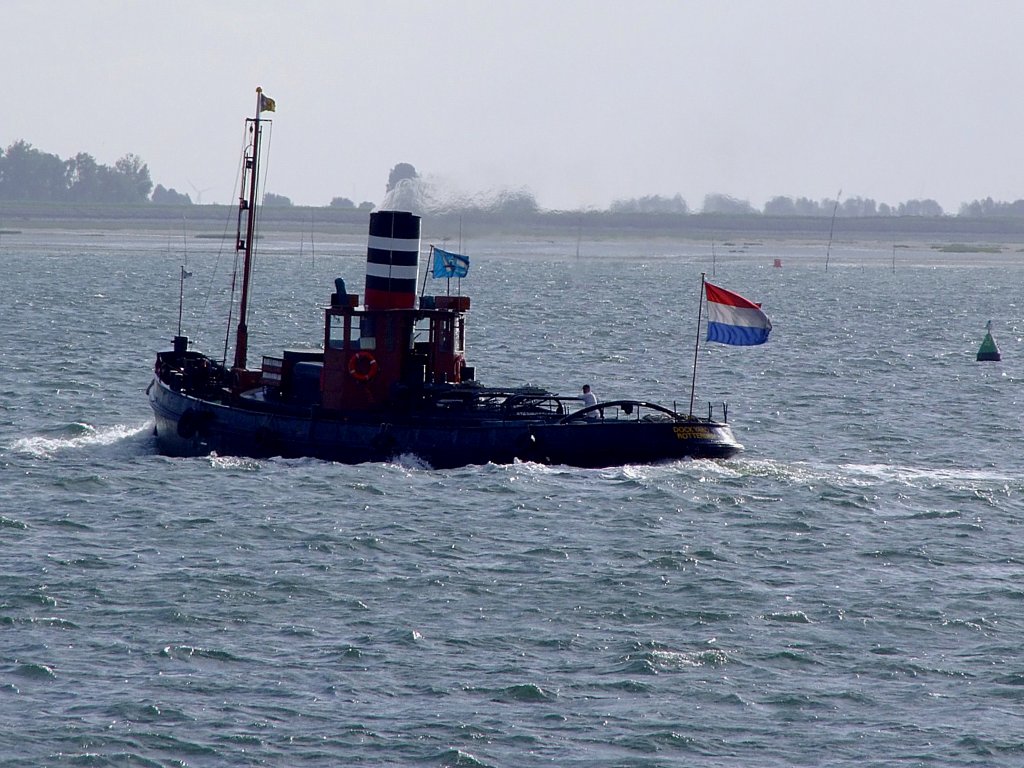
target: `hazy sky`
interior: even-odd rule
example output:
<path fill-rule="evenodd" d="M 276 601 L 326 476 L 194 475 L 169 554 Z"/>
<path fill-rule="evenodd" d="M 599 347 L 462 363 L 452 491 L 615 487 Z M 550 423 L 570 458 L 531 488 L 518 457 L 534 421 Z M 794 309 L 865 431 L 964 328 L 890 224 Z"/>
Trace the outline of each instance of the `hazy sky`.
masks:
<path fill-rule="evenodd" d="M 1024 3 L 1019 0 L 769 0 L 172 0 L 4 0 L 0 12 L 5 34 L 0 56 L 4 77 L 0 146 L 23 138 L 40 150 L 67 158 L 82 150 L 108 166 L 130 151 L 148 163 L 153 181 L 208 202 L 233 202 L 244 118 L 253 112 L 257 84 L 276 100 L 267 189 L 302 205 L 326 205 L 336 195 L 380 203 L 390 168 L 407 161 L 443 188 L 469 195 L 503 187 L 528 189 L 549 209 L 605 208 L 613 200 L 650 194 L 681 195 L 698 210 L 706 193 L 730 194 L 760 206 L 771 196 L 864 197 L 891 203 L 930 197 L 955 214 L 961 202 L 987 196 L 1010 202 L 1024 196 Z"/>

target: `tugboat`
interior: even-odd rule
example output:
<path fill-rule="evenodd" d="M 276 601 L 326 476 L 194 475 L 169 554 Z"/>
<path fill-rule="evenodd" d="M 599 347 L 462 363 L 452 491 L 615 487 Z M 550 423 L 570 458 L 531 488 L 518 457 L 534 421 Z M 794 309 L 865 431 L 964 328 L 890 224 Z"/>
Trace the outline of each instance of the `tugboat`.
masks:
<path fill-rule="evenodd" d="M 434 468 L 523 461 L 584 467 L 600 467 L 695 458 L 727 459 L 742 450 L 725 420 L 698 417 L 688 414 L 645 400 L 624 399 L 588 405 L 580 398 L 531 387 L 490 387 L 479 384 L 466 358 L 465 333 L 470 296 L 416 296 L 420 249 L 420 217 L 410 212 L 385 210 L 370 213 L 364 295 L 349 293 L 340 277 L 324 311 L 324 335 L 318 348 L 263 356 L 259 368 L 249 368 L 246 318 L 255 233 L 262 113 L 274 105 L 258 88 L 257 116 L 246 119 L 247 146 L 244 154 L 236 246 L 244 257 L 233 364 L 190 349 L 190 340 L 179 332 L 171 350 L 158 352 L 148 397 L 154 413 L 158 451 L 171 456 L 229 455 L 256 457 L 309 457 L 345 463 L 381 462 L 412 455 Z"/>

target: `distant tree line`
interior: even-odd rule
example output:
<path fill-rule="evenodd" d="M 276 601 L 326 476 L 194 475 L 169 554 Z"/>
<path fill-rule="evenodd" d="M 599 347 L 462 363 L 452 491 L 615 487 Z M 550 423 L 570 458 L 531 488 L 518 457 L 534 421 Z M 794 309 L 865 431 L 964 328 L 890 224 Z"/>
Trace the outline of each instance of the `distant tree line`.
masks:
<path fill-rule="evenodd" d="M 769 200 L 760 211 L 745 200 L 722 194 L 710 194 L 704 197 L 702 212 L 706 214 L 823 217 L 835 216 L 848 218 L 865 217 L 940 217 L 946 214 L 939 203 L 932 199 L 913 199 L 893 205 L 877 202 L 871 198 L 855 197 L 844 198 L 837 202 L 833 197 L 817 200 L 801 197 L 776 196 Z M 614 213 L 666 213 L 685 214 L 690 212 L 685 200 L 678 194 L 670 198 L 657 195 L 614 201 L 608 210 Z M 1006 218 L 1024 218 L 1024 198 L 1011 202 L 999 202 L 989 198 L 961 204 L 957 216 L 967 218 L 1001 217 Z"/>
<path fill-rule="evenodd" d="M 965 203 L 960 206 L 958 215 L 967 218 L 1000 217 L 1024 217 L 1024 200 L 1017 200 L 1011 203 L 994 201 L 991 197 L 981 200 L 976 200 L 970 203 Z"/>
<path fill-rule="evenodd" d="M 55 155 L 39 151 L 24 141 L 18 141 L 0 152 L 0 200 L 43 202 L 106 203 L 135 203 L 147 201 L 153 188 L 148 167 L 137 155 L 128 154 L 119 159 L 112 167 L 100 164 L 88 153 L 80 153 L 64 161 Z"/>
<path fill-rule="evenodd" d="M 609 211 L 613 213 L 653 213 L 686 214 L 690 212 L 686 202 L 680 194 L 670 198 L 657 195 L 651 195 L 625 200 L 616 200 L 609 206 Z"/>
<path fill-rule="evenodd" d="M 823 217 L 831 217 L 834 210 L 837 217 L 943 216 L 943 208 L 935 200 L 911 200 L 897 205 L 879 204 L 869 198 L 853 197 L 844 199 L 837 205 L 836 200 L 827 198 L 817 201 L 804 197 L 795 198 L 779 196 L 770 199 L 760 211 L 747 201 L 723 194 L 710 194 L 705 196 L 701 212 L 705 214 Z M 685 200 L 678 194 L 671 198 L 655 195 L 625 200 L 617 200 L 610 205 L 609 211 L 615 213 L 672 213 L 685 214 L 690 212 Z M 1005 213 L 991 215 L 1011 215 Z"/>
<path fill-rule="evenodd" d="M 149 168 L 136 154 L 126 154 L 111 166 L 101 164 L 85 152 L 66 159 L 39 150 L 21 139 L 0 152 L 0 200 L 21 202 L 88 203 L 192 205 L 190 196 L 151 182 Z M 815 200 L 805 197 L 775 196 L 760 211 L 745 200 L 718 193 L 704 196 L 702 214 L 827 217 L 883 217 L 943 217 L 943 209 L 934 199 L 915 199 L 892 205 L 861 197 Z M 474 211 L 521 216 L 541 210 L 530 190 L 520 189 L 460 198 L 444 195 L 423 179 L 412 164 L 402 162 L 391 168 L 386 186 L 387 201 L 430 212 Z M 652 195 L 614 201 L 607 210 L 611 213 L 689 215 L 692 211 L 681 195 L 668 196 Z M 1024 218 L 1024 199 L 1002 203 L 990 197 L 961 205 L 957 215 L 966 218 L 1003 217 Z M 334 197 L 329 204 L 333 208 L 369 210 L 376 206 L 367 200 L 357 204 L 347 197 Z M 288 196 L 267 192 L 262 203 L 272 206 L 293 206 Z"/>
<path fill-rule="evenodd" d="M 914 199 L 894 205 L 879 203 L 870 198 L 852 197 L 842 199 L 839 203 L 834 199 L 825 198 L 817 202 L 804 197 L 794 199 L 782 196 L 773 198 L 766 203 L 763 211 L 764 215 L 781 216 L 832 216 L 834 210 L 836 217 L 878 217 L 901 216 L 936 217 L 945 215 L 941 205 L 933 199 Z"/>
<path fill-rule="evenodd" d="M 347 209 L 372 210 L 375 206 L 374 202 L 366 201 L 361 203 L 357 206 L 354 201 L 346 197 L 333 197 L 330 203 L 330 207 L 335 208 Z"/>

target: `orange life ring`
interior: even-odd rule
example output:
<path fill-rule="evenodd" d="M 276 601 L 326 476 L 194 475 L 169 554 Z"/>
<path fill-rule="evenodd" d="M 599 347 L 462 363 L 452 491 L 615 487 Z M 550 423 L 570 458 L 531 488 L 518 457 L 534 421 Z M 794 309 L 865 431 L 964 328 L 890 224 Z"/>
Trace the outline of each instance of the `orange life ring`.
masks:
<path fill-rule="evenodd" d="M 379 369 L 378 362 L 371 352 L 364 350 L 358 352 L 349 358 L 348 371 L 350 375 L 358 381 L 367 382 L 374 378 L 378 373 Z"/>

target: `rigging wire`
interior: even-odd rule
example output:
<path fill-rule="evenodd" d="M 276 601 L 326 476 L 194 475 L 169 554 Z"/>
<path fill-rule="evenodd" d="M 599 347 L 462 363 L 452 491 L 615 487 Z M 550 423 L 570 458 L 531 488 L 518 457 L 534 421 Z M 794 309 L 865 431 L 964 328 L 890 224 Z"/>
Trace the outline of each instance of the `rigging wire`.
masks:
<path fill-rule="evenodd" d="M 227 352 L 230 340 L 232 322 L 239 263 L 239 253 L 236 240 L 233 244 L 234 256 L 228 307 L 226 330 L 221 365 L 227 365 Z M 243 129 L 243 139 L 240 159 L 238 163 L 234 187 L 240 190 L 240 196 L 246 194 L 241 188 L 241 179 L 249 145 L 248 136 L 249 125 L 247 121 Z M 217 264 L 219 266 L 227 237 L 232 223 L 231 214 L 238 215 L 237 206 L 228 209 L 228 217 L 225 221 L 225 226 L 218 251 Z"/>
<path fill-rule="evenodd" d="M 191 318 L 195 325 L 195 332 L 201 339 L 204 328 L 208 328 L 211 323 L 211 301 L 214 294 L 217 275 L 220 271 L 224 252 L 224 243 L 227 242 L 233 208 L 229 206 L 223 229 L 219 238 L 219 246 L 216 253 L 213 266 L 206 277 L 205 287 L 194 290 L 202 299 L 201 306 L 194 312 L 190 313 Z M 187 270 L 189 263 L 189 257 L 187 240 L 188 236 L 188 219 L 186 214 L 182 216 L 182 252 L 184 260 L 181 270 Z M 238 187 L 241 165 L 239 162 L 234 187 Z M 180 327 L 183 317 L 179 317 L 179 336 L 181 332 Z M 188 277 L 192 276 L 195 272 L 188 270 Z M 179 303 L 183 303 L 183 294 L 179 299 Z M 182 307 L 179 307 L 179 315 L 182 315 Z M 179 280 L 185 279 L 179 274 Z M 169 239 L 168 250 L 171 248 Z M 211 207 L 217 207 L 214 203 Z"/>
<path fill-rule="evenodd" d="M 265 197 L 269 172 L 270 152 L 273 133 L 273 121 L 269 119 L 260 119 L 260 153 L 262 157 L 262 162 L 257 161 L 257 173 L 261 176 L 257 180 L 257 190 Z M 255 288 L 256 284 L 255 276 L 259 263 L 256 257 L 260 239 L 256 236 L 259 231 L 259 220 L 263 207 L 263 200 L 254 200 L 249 203 L 255 207 L 252 232 L 248 233 L 252 241 L 251 247 L 252 259 L 250 266 L 250 298 L 247 308 L 247 317 L 241 318 L 247 325 L 256 294 Z"/>
<path fill-rule="evenodd" d="M 221 232 L 212 270 L 206 283 L 205 296 L 199 311 L 199 325 L 204 327 L 208 325 L 210 320 L 217 276 L 221 273 L 224 261 L 226 242 L 232 241 L 233 260 L 228 298 L 227 322 L 221 363 L 226 365 L 228 348 L 230 344 L 235 306 L 243 254 L 230 234 L 232 227 L 237 225 L 238 201 L 227 207 L 223 228 Z M 231 189 L 239 190 L 247 151 L 252 146 L 248 121 L 244 127 L 239 157 L 236 167 L 236 175 Z M 261 137 L 266 137 L 267 147 L 262 147 L 260 153 L 263 158 L 269 158 L 269 151 L 273 121 L 268 119 L 260 119 Z M 249 201 L 250 205 L 256 205 L 256 215 L 254 219 L 252 251 L 255 258 L 258 240 L 254 237 L 258 228 L 255 223 L 262 206 L 258 201 Z M 262 167 L 257 163 L 257 170 L 261 175 L 259 187 L 265 189 L 269 160 Z M 186 227 L 187 223 L 183 218 L 183 239 L 187 237 Z M 184 244 L 186 264 L 187 267 L 187 244 Z M 268 132 L 262 133 L 265 127 L 271 128 Z M 243 195 L 248 193 L 242 190 Z"/>
<path fill-rule="evenodd" d="M 269 163 L 269 153 L 272 136 L 272 120 L 266 119 L 246 120 L 242 164 L 250 157 L 256 174 L 255 187 L 258 196 L 260 189 L 265 189 Z M 239 322 L 247 326 L 255 292 L 255 274 L 257 266 L 259 219 L 262 209 L 262 201 L 249 199 L 247 203 L 251 212 L 251 228 L 246 224 L 246 240 L 250 253 L 248 282 L 249 300 L 245 309 L 245 317 L 240 317 Z M 226 364 L 232 329 L 240 261 L 244 259 L 244 252 L 238 248 L 238 242 L 236 238 L 234 264 L 232 275 L 228 319 L 225 334 L 222 363 Z M 253 188 L 247 190 L 240 188 L 240 203 Z M 262 139 L 266 135 L 265 147 Z M 265 163 L 260 162 L 261 158 L 266 159 Z"/>

